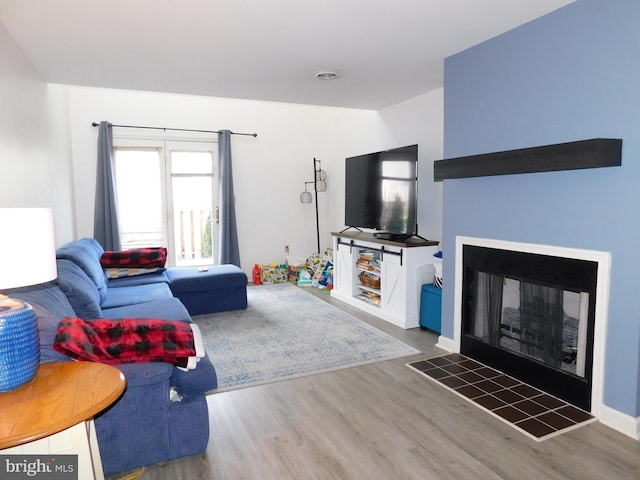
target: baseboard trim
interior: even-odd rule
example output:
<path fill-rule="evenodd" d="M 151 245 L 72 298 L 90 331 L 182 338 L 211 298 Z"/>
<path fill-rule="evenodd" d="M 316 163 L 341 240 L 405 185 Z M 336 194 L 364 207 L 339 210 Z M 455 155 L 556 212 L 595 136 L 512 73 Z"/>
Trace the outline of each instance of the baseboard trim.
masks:
<path fill-rule="evenodd" d="M 633 417 L 607 406 L 603 404 L 600 412 L 599 421 L 605 425 L 636 440 L 640 440 L 640 417 Z"/>
<path fill-rule="evenodd" d="M 460 353 L 455 351 L 455 345 L 454 340 L 440 335 L 436 344 L 436 347 L 440 348 L 448 352 L 449 353 Z"/>

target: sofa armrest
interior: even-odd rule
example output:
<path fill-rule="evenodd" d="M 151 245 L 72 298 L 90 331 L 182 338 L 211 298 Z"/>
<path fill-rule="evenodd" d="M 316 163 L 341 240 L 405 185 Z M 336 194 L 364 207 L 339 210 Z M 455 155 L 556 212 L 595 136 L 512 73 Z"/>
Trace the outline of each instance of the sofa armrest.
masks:
<path fill-rule="evenodd" d="M 191 323 L 191 319 L 188 312 L 184 306 L 177 298 L 172 297 L 144 303 L 111 308 L 102 309 L 102 316 L 105 318 L 160 318 L 166 320 L 173 320 Z"/>
<path fill-rule="evenodd" d="M 180 394 L 186 399 L 197 397 L 217 388 L 217 377 L 215 369 L 208 357 L 205 355 L 198 363 L 196 368 L 191 370 L 186 371 L 176 368 L 170 382 L 172 386 L 175 386 Z"/>
<path fill-rule="evenodd" d="M 170 458 L 170 441 L 168 433 L 169 415 L 169 380 L 174 367 L 165 363 L 141 363 L 116 365 L 125 375 L 127 382 L 125 391 L 121 398 L 100 414 L 95 417 L 95 424 L 105 476 L 141 465 L 157 463 Z"/>
<path fill-rule="evenodd" d="M 135 363 L 114 365 L 125 375 L 127 383 L 127 388 L 151 385 L 168 382 L 174 372 L 174 367 L 168 363 L 160 362 L 150 362 L 146 363 Z M 169 394 L 167 387 L 167 399 Z"/>

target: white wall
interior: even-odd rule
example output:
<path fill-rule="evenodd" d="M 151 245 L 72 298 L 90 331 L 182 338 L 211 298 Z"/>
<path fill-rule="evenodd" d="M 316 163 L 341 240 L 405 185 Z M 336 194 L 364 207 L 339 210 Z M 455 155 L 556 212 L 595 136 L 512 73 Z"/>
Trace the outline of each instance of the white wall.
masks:
<path fill-rule="evenodd" d="M 319 193 L 321 251 L 331 247 L 330 232 L 344 228 L 344 159 L 348 156 L 414 143 L 420 143 L 420 224 L 428 238 L 441 239 L 441 187 L 432 182 L 432 161 L 442 157 L 442 91 L 424 95 L 378 112 L 374 111 L 144 92 L 76 87 L 69 87 L 69 94 L 78 237 L 91 236 L 93 229 L 93 203 L 97 130 L 90 123 L 105 120 L 115 124 L 170 127 L 212 130 L 227 129 L 238 132 L 257 133 L 258 137 L 232 136 L 233 173 L 242 266 L 248 273 L 254 263 L 285 262 L 284 244 L 290 245 L 290 255 L 302 257 L 316 251 L 315 204 L 300 204 L 299 195 L 304 189 L 304 181 L 313 181 L 313 159 L 318 158 L 327 174 L 328 191 Z"/>
<path fill-rule="evenodd" d="M 343 195 L 330 185 L 338 171 L 343 175 L 344 144 L 360 143 L 360 149 L 367 149 L 374 139 L 382 134 L 378 113 L 372 111 L 155 93 L 78 87 L 69 87 L 69 93 L 78 236 L 91 236 L 93 229 L 93 205 L 97 131 L 90 123 L 105 120 L 115 124 L 154 126 L 211 130 L 228 129 L 238 132 L 257 133 L 259 137 L 232 136 L 233 173 L 242 266 L 248 273 L 254 263 L 285 262 L 284 244 L 290 245 L 290 256 L 306 256 L 316 250 L 315 210 L 313 206 L 299 203 L 299 194 L 304 190 L 304 182 L 313 180 L 313 157 L 320 159 L 329 176 L 329 188 L 320 198 L 322 250 L 330 245 L 326 217 L 332 195 Z"/>
<path fill-rule="evenodd" d="M 419 145 L 418 225 L 420 235 L 431 240 L 442 241 L 442 182 L 433 182 L 433 161 L 443 159 L 443 89 L 439 89 L 391 106 L 378 111 L 380 124 L 374 132 L 363 131 L 360 125 L 351 125 L 346 122 L 336 126 L 342 133 L 339 143 L 328 140 L 326 149 L 331 158 L 335 159 L 335 171 L 329 183 L 331 190 L 334 194 L 329 219 L 330 231 L 338 231 L 344 228 L 344 158 L 391 148 L 415 144 Z"/>
<path fill-rule="evenodd" d="M 419 157 L 418 180 L 418 223 L 420 235 L 431 240 L 442 241 L 442 182 L 433 182 L 433 162 L 443 158 L 443 149 L 444 127 L 443 121 L 444 101 L 444 89 L 439 89 L 385 108 L 379 112 L 386 133 L 388 137 L 385 141 L 384 148 L 391 148 L 405 145 L 418 144 Z"/>
<path fill-rule="evenodd" d="M 53 208 L 57 244 L 62 245 L 73 238 L 73 202 L 71 194 L 71 178 L 69 132 L 66 94 L 63 88 L 46 85 L 1 23 L 0 25 L 0 207 L 49 207 Z"/>

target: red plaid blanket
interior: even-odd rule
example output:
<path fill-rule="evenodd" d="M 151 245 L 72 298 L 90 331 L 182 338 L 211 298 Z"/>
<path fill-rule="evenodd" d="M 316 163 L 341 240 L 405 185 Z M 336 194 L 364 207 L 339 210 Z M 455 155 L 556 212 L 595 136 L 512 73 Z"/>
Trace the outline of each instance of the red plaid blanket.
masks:
<path fill-rule="evenodd" d="M 194 334 L 190 324 L 182 322 L 156 319 L 144 319 L 134 318 L 86 320 L 73 317 L 64 317 L 59 324 L 53 348 L 57 351 L 77 360 L 93 361 L 109 364 L 150 362 L 164 362 L 183 367 L 187 366 L 189 358 L 197 355 L 194 340 Z"/>
<path fill-rule="evenodd" d="M 131 268 L 163 268 L 166 262 L 167 254 L 167 249 L 164 247 L 156 247 L 152 248 L 145 248 L 117 251 L 104 251 L 100 261 L 101 265 L 106 268 L 128 267 Z"/>

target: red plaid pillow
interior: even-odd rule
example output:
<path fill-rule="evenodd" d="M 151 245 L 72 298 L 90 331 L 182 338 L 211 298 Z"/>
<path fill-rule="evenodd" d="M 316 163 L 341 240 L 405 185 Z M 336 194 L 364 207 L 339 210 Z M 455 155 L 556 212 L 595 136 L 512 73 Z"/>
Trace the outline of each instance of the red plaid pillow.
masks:
<path fill-rule="evenodd" d="M 149 248 L 143 248 L 119 251 L 105 251 L 102 256 L 100 262 L 104 268 L 116 268 L 120 267 L 135 268 L 163 268 L 166 262 L 167 254 L 167 249 L 164 247 L 151 247 Z"/>

